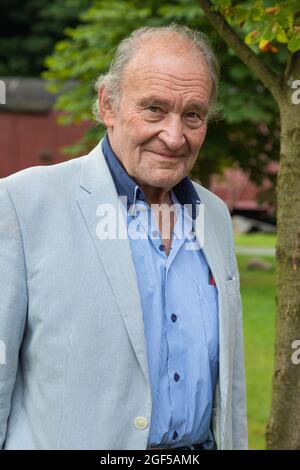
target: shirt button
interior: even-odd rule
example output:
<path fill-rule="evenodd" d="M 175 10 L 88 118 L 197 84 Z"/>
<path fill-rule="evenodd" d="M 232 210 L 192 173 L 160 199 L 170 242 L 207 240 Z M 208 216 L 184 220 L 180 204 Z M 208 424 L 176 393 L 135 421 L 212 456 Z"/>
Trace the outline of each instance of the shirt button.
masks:
<path fill-rule="evenodd" d="M 176 372 L 174 375 L 174 379 L 177 383 L 180 379 L 180 375 Z"/>
<path fill-rule="evenodd" d="M 177 315 L 173 313 L 171 316 L 172 321 L 175 323 L 177 319 Z"/>
<path fill-rule="evenodd" d="M 160 252 L 161 251 L 164 251 L 165 249 L 165 247 L 162 243 L 159 247 Z"/>
<path fill-rule="evenodd" d="M 155 229 L 152 233 L 153 238 L 158 238 L 159 234 L 160 233 L 156 230 Z"/>
<path fill-rule="evenodd" d="M 146 418 L 141 416 L 137 417 L 136 416 L 134 423 L 136 428 L 142 430 L 148 427 L 148 422 Z"/>
<path fill-rule="evenodd" d="M 138 209 L 135 213 L 135 215 L 137 218 L 140 214 L 140 212 Z"/>
<path fill-rule="evenodd" d="M 175 431 L 174 431 L 173 435 L 172 439 L 173 438 L 174 441 L 178 436 L 178 433 Z"/>

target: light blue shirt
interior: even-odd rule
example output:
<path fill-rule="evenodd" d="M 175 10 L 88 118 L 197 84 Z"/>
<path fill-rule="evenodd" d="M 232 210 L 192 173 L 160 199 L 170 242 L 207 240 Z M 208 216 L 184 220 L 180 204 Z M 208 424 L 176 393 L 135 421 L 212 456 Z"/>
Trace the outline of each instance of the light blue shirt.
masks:
<path fill-rule="evenodd" d="M 193 211 L 184 210 L 180 197 L 186 187 L 185 194 L 190 193 L 190 204 L 195 206 L 196 202 L 191 190 L 192 182 L 186 180 L 171 192 L 171 198 L 176 207 L 176 221 L 173 232 L 170 254 L 166 255 L 159 231 L 155 224 L 152 212 L 140 188 L 129 176 L 113 152 L 106 135 L 103 144 L 103 152 L 110 169 L 119 195 L 128 196 L 128 209 L 127 214 L 128 232 L 142 305 L 152 398 L 152 412 L 148 443 L 149 446 L 179 447 L 202 443 L 205 448 L 213 447 L 214 441 L 211 429 L 213 398 L 219 370 L 218 312 L 217 290 L 212 280 L 208 265 L 202 251 L 196 241 L 193 231 Z"/>

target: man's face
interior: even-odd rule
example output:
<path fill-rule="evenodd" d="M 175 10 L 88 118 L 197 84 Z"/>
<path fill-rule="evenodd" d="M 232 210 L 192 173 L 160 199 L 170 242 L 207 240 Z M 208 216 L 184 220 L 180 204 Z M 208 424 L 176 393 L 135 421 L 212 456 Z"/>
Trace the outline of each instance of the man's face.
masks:
<path fill-rule="evenodd" d="M 193 51 L 185 44 L 163 45 L 156 40 L 150 45 L 143 45 L 127 66 L 122 77 L 121 94 L 118 109 L 103 113 L 103 118 L 107 128 L 111 146 L 128 173 L 141 187 L 161 188 L 169 190 L 188 174 L 194 165 L 206 134 L 206 124 L 204 120 L 207 114 L 211 89 L 211 82 L 207 66 L 199 52 Z"/>

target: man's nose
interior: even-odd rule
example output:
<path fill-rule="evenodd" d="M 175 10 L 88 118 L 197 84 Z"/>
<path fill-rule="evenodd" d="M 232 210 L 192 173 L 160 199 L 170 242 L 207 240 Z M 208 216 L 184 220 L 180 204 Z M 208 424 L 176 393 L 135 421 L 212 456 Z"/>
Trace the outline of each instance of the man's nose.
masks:
<path fill-rule="evenodd" d="M 183 130 L 183 126 L 182 121 L 180 116 L 173 114 L 172 116 L 171 114 L 164 119 L 163 128 L 159 135 L 160 138 L 170 150 L 177 151 L 183 148 L 185 144 L 185 138 Z"/>

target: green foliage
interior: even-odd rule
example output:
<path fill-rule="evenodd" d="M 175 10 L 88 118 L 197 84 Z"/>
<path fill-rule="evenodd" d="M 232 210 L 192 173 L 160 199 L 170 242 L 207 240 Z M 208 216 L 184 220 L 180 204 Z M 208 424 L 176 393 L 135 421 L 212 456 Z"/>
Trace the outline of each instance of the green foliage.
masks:
<path fill-rule="evenodd" d="M 44 57 L 52 52 L 55 43 L 59 40 L 63 38 L 63 31 L 66 26 L 75 27 L 78 22 L 78 14 L 90 4 L 90 0 L 64 0 L 64 3 L 57 0 L 9 0 L 0 0 L 0 76 L 15 76 L 22 77 L 39 75 L 44 67 L 43 65 Z"/>
<path fill-rule="evenodd" d="M 300 6 L 299 0 L 289 0 L 267 1 L 259 0 L 253 1 L 236 2 L 229 0 L 213 0 L 214 8 L 224 16 L 231 25 L 237 26 L 246 33 L 245 42 L 251 46 L 258 45 L 259 49 L 264 52 L 278 52 L 278 47 L 274 44 L 287 44 L 288 51 L 295 52 L 300 50 L 300 29 L 298 20 L 299 16 Z"/>

